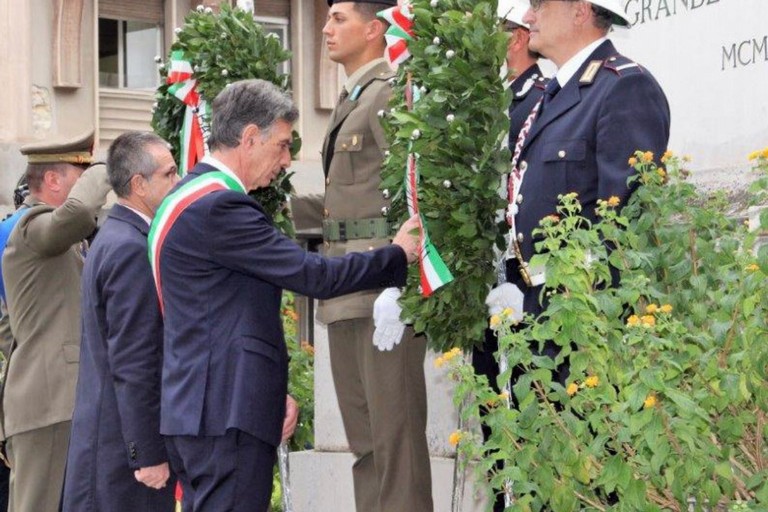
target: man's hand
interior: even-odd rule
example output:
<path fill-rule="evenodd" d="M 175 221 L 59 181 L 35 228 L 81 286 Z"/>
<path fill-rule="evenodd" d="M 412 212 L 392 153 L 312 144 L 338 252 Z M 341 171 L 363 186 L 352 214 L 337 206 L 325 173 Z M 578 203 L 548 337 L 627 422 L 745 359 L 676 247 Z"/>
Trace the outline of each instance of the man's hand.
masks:
<path fill-rule="evenodd" d="M 413 263 L 417 258 L 420 248 L 420 239 L 419 234 L 420 222 L 418 214 L 415 214 L 405 222 L 401 226 L 398 232 L 393 239 L 392 243 L 401 247 L 404 251 L 407 257 L 408 263 Z"/>
<path fill-rule="evenodd" d="M 282 442 L 286 442 L 293 434 L 297 425 L 299 413 L 299 407 L 296 401 L 289 395 L 286 396 L 286 411 L 282 433 Z"/>
<path fill-rule="evenodd" d="M 399 288 L 387 288 L 378 296 L 374 303 L 373 310 L 373 316 L 375 328 L 373 336 L 373 344 L 381 351 L 389 351 L 402 341 L 405 325 L 400 319 L 402 309 L 397 301 L 401 294 Z"/>
<path fill-rule="evenodd" d="M 486 298 L 485 303 L 488 307 L 489 316 L 497 315 L 501 314 L 504 309 L 509 308 L 512 310 L 511 317 L 513 321 L 518 322 L 522 321 L 523 315 L 523 302 L 524 298 L 523 294 L 518 287 L 511 283 L 504 283 L 491 290 Z"/>
<path fill-rule="evenodd" d="M 168 462 L 159 465 L 141 468 L 135 471 L 134 475 L 137 481 L 153 489 L 160 489 L 165 487 L 166 483 L 170 476 L 170 472 Z"/>

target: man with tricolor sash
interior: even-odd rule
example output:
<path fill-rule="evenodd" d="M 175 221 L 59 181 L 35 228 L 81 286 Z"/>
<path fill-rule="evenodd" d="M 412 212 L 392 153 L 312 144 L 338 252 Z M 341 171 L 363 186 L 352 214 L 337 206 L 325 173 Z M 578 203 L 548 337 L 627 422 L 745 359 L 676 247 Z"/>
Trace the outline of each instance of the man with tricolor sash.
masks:
<path fill-rule="evenodd" d="M 433 510 L 430 461 L 426 436 L 427 408 L 426 387 L 423 367 L 427 340 L 399 322 L 398 289 L 366 291 L 319 303 L 317 319 L 327 324 L 332 375 L 348 443 L 356 459 L 352 468 L 357 512 L 428 512 Z M 401 30 L 403 14 L 397 10 L 381 12 L 398 4 L 395 0 L 328 0 L 328 18 L 323 30 L 330 58 L 343 66 L 347 77 L 340 100 L 332 114 L 323 145 L 323 165 L 326 181 L 323 221 L 324 249 L 327 256 L 340 256 L 354 251 L 369 250 L 388 244 L 391 232 L 386 217 L 390 202 L 388 191 L 379 191 L 381 168 L 388 143 L 379 119 L 388 107 L 395 75 L 385 57 L 396 63 L 407 57 L 406 30 Z M 386 38 L 393 38 L 393 44 L 387 48 Z M 374 327 L 374 311 L 378 322 Z"/>
<path fill-rule="evenodd" d="M 149 255 L 164 320 L 164 353 L 162 379 L 160 432 L 166 436 L 170 462 L 183 487 L 183 512 L 249 511 L 264 512 L 268 510 L 277 445 L 292 435 L 298 416 L 297 404 L 287 393 L 288 357 L 280 317 L 281 295 L 284 288 L 312 297 L 328 298 L 365 289 L 404 285 L 407 263 L 416 259 L 417 238 L 409 233 L 419 228 L 417 218 L 406 221 L 391 243 L 378 249 L 331 259 L 307 252 L 277 230 L 260 205 L 246 192 L 269 185 L 291 162 L 292 126 L 299 114 L 289 97 L 274 85 L 262 80 L 248 80 L 232 83 L 217 96 L 212 105 L 211 135 L 208 142 L 211 152 L 185 177 L 161 204 L 149 233 Z"/>

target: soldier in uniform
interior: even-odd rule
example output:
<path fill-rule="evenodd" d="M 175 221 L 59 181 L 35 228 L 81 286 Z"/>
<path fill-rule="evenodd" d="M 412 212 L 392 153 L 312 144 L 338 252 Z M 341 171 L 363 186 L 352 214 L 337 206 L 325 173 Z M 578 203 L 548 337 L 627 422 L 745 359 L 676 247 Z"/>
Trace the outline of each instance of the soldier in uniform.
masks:
<path fill-rule="evenodd" d="M 47 142 L 25 145 L 20 150 L 29 159 L 26 174 L 30 191 L 25 203 L 29 209 L 11 232 L 3 257 L 2 269 L 8 302 L 10 325 L 15 344 L 11 351 L 3 399 L 6 446 L 11 468 L 9 512 L 58 512 L 70 431 L 78 369 L 80 336 L 80 283 L 85 247 L 82 241 L 96 229 L 96 216 L 110 189 L 104 165 L 96 165 L 85 170 L 92 162 L 93 132 L 73 140 L 55 143 Z"/>
<path fill-rule="evenodd" d="M 408 328 L 382 351 L 373 344 L 373 304 L 380 291 L 366 291 L 320 302 L 317 319 L 328 325 L 331 368 L 347 440 L 356 459 L 353 468 L 356 507 L 359 512 L 423 512 L 432 510 L 431 475 L 426 433 L 427 409 L 423 366 L 427 341 Z M 343 66 L 348 77 L 341 98 L 332 115 L 323 146 L 322 158 L 326 182 L 323 229 L 325 254 L 339 256 L 356 251 L 366 251 L 388 244 L 391 232 L 384 216 L 389 202 L 379 189 L 383 155 L 388 145 L 377 114 L 386 108 L 391 94 L 389 82 L 395 75 L 384 58 L 386 22 L 376 16 L 377 12 L 395 5 L 396 0 L 329 0 L 328 21 L 323 29 L 331 59 Z"/>
<path fill-rule="evenodd" d="M 629 22 L 618 0 L 565 1 L 533 0 L 523 19 L 530 27 L 530 47 L 559 66 L 557 74 L 548 84 L 542 100 L 530 114 L 516 141 L 519 151 L 513 152 L 513 171 L 510 179 L 507 218 L 511 225 L 506 287 L 516 286 L 524 294 L 524 311 L 536 316 L 547 306 L 540 301 L 540 292 L 546 278 L 543 268 L 532 268 L 528 263 L 535 252 L 533 231 L 544 217 L 555 214 L 560 195 L 575 192 L 583 208 L 582 214 L 592 222 L 598 221 L 595 211 L 598 200 L 616 196 L 624 206 L 633 191 L 627 180 L 634 172 L 627 159 L 637 150 L 650 150 L 659 158 L 667 146 L 670 127 L 670 111 L 664 92 L 649 71 L 618 52 L 607 36 L 613 24 L 629 26 Z M 569 375 L 567 362 L 558 369 L 558 380 L 563 384 Z M 559 352 L 553 342 L 544 346 L 544 353 L 553 357 Z M 519 374 L 517 367 L 513 372 L 513 383 Z"/>
<path fill-rule="evenodd" d="M 498 14 L 502 21 L 505 31 L 508 35 L 508 41 L 506 57 L 506 64 L 509 74 L 507 78 L 512 94 L 512 99 L 509 110 L 510 123 L 509 140 L 509 147 L 513 148 L 519 132 L 525 120 L 533 107 L 542 95 L 546 81 L 538 62 L 540 55 L 528 47 L 530 36 L 529 26 L 521 19 L 529 6 L 528 0 L 500 0 L 498 6 Z"/>

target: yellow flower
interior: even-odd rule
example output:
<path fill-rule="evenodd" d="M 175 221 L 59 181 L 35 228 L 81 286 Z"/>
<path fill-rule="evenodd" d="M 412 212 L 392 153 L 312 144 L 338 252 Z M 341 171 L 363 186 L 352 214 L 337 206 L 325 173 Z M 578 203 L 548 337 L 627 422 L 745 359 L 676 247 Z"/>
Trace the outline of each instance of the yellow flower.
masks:
<path fill-rule="evenodd" d="M 666 172 L 663 168 L 658 168 L 657 171 L 656 171 L 659 176 L 663 178 L 666 177 L 667 173 Z"/>
<path fill-rule="evenodd" d="M 673 311 L 673 307 L 669 304 L 665 304 L 660 307 L 660 311 L 663 313 L 668 314 L 672 312 Z"/>
<path fill-rule="evenodd" d="M 444 365 L 446 361 L 445 360 L 441 355 L 440 357 L 436 358 L 434 362 L 434 366 L 439 369 L 440 368 Z"/>
<path fill-rule="evenodd" d="M 598 386 L 599 384 L 599 378 L 600 377 L 592 375 L 594 376 L 590 376 L 585 379 L 585 385 L 590 388 L 594 388 Z"/>
<path fill-rule="evenodd" d="M 752 151 L 748 156 L 748 160 L 753 161 L 751 160 L 756 160 L 760 155 L 761 152 L 759 151 Z"/>
<path fill-rule="evenodd" d="M 747 271 L 752 272 L 759 270 L 759 266 L 756 264 L 755 263 L 748 265 L 746 268 Z"/>
<path fill-rule="evenodd" d="M 640 318 L 636 315 L 631 315 L 627 320 L 627 325 L 630 326 L 636 326 L 640 324 Z"/>
<path fill-rule="evenodd" d="M 651 327 L 655 326 L 656 322 L 656 320 L 654 316 L 650 315 L 644 315 L 641 319 L 642 323 L 644 327 Z"/>
<path fill-rule="evenodd" d="M 572 396 L 576 394 L 578 391 L 579 387 L 576 383 L 573 383 L 569 384 L 565 392 L 569 395 L 567 396 Z"/>
<path fill-rule="evenodd" d="M 502 316 L 505 317 L 510 317 L 512 314 L 513 316 L 514 311 L 512 308 L 506 307 L 502 312 Z"/>
<path fill-rule="evenodd" d="M 669 159 L 673 157 L 674 155 L 672 151 L 671 150 L 666 150 L 661 158 L 661 162 L 664 163 Z"/>
<path fill-rule="evenodd" d="M 444 363 L 446 363 L 450 361 L 456 357 L 457 356 L 461 354 L 461 350 L 455 347 L 450 350 L 444 353 L 443 352 L 442 358 Z"/>
<path fill-rule="evenodd" d="M 553 223 L 551 224 L 555 224 L 558 223 L 560 219 L 558 215 L 552 214 L 547 216 L 542 220 Z"/>
<path fill-rule="evenodd" d="M 652 314 L 658 311 L 658 306 L 655 304 L 649 304 L 646 308 L 646 313 L 651 314 Z"/>
<path fill-rule="evenodd" d="M 499 399 L 501 400 L 505 400 L 509 399 L 510 394 L 506 391 L 504 391 L 498 395 Z"/>
<path fill-rule="evenodd" d="M 607 201 L 608 206 L 613 207 L 617 207 L 620 203 L 620 198 L 617 196 L 611 196 Z"/>
<path fill-rule="evenodd" d="M 449 435 L 449 437 L 448 441 L 451 446 L 457 446 L 461 440 L 463 436 L 462 432 L 460 431 L 455 431 Z"/>
<path fill-rule="evenodd" d="M 315 350 L 313 346 L 303 339 L 300 344 L 301 349 L 306 353 L 311 356 L 314 356 Z"/>
<path fill-rule="evenodd" d="M 649 151 L 647 151 L 643 153 L 642 157 L 642 161 L 645 163 L 649 163 L 653 161 L 654 156 L 653 152 Z"/>
<path fill-rule="evenodd" d="M 630 157 L 628 161 L 628 164 L 633 167 L 636 165 L 637 165 L 638 161 L 636 157 Z"/>
<path fill-rule="evenodd" d="M 658 402 L 656 396 L 653 394 L 649 394 L 644 401 L 643 405 L 645 409 L 651 408 L 655 406 Z"/>
<path fill-rule="evenodd" d="M 499 315 L 492 315 L 490 319 L 490 327 L 493 328 L 497 327 L 500 323 L 501 319 Z"/>
<path fill-rule="evenodd" d="M 761 155 L 759 155 L 763 158 L 768 158 L 768 148 L 766 148 L 761 151 Z"/>

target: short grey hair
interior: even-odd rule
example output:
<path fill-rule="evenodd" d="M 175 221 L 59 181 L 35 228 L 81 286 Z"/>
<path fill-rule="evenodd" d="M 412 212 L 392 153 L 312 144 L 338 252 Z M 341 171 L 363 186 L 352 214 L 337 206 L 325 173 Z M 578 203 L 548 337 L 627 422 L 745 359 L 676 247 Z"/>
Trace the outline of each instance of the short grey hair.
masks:
<path fill-rule="evenodd" d="M 289 95 L 273 83 L 258 79 L 252 79 L 235 82 L 224 88 L 215 98 L 212 105 L 211 132 L 207 143 L 212 151 L 223 147 L 234 148 L 240 144 L 240 138 L 245 127 L 250 124 L 256 125 L 265 137 L 276 121 L 282 120 L 292 124 L 298 119 L 298 111 Z"/>
<path fill-rule="evenodd" d="M 167 148 L 168 143 L 155 134 L 148 132 L 130 131 L 120 135 L 113 141 L 108 150 L 107 157 L 107 172 L 110 183 L 117 196 L 124 199 L 129 196 L 131 192 L 130 182 L 132 177 L 139 174 L 148 180 L 157 167 L 157 160 L 147 150 L 149 146 L 157 145 Z"/>
<path fill-rule="evenodd" d="M 591 4 L 591 6 L 594 16 L 593 22 L 595 27 L 607 33 L 616 21 L 618 16 L 603 7 Z"/>

